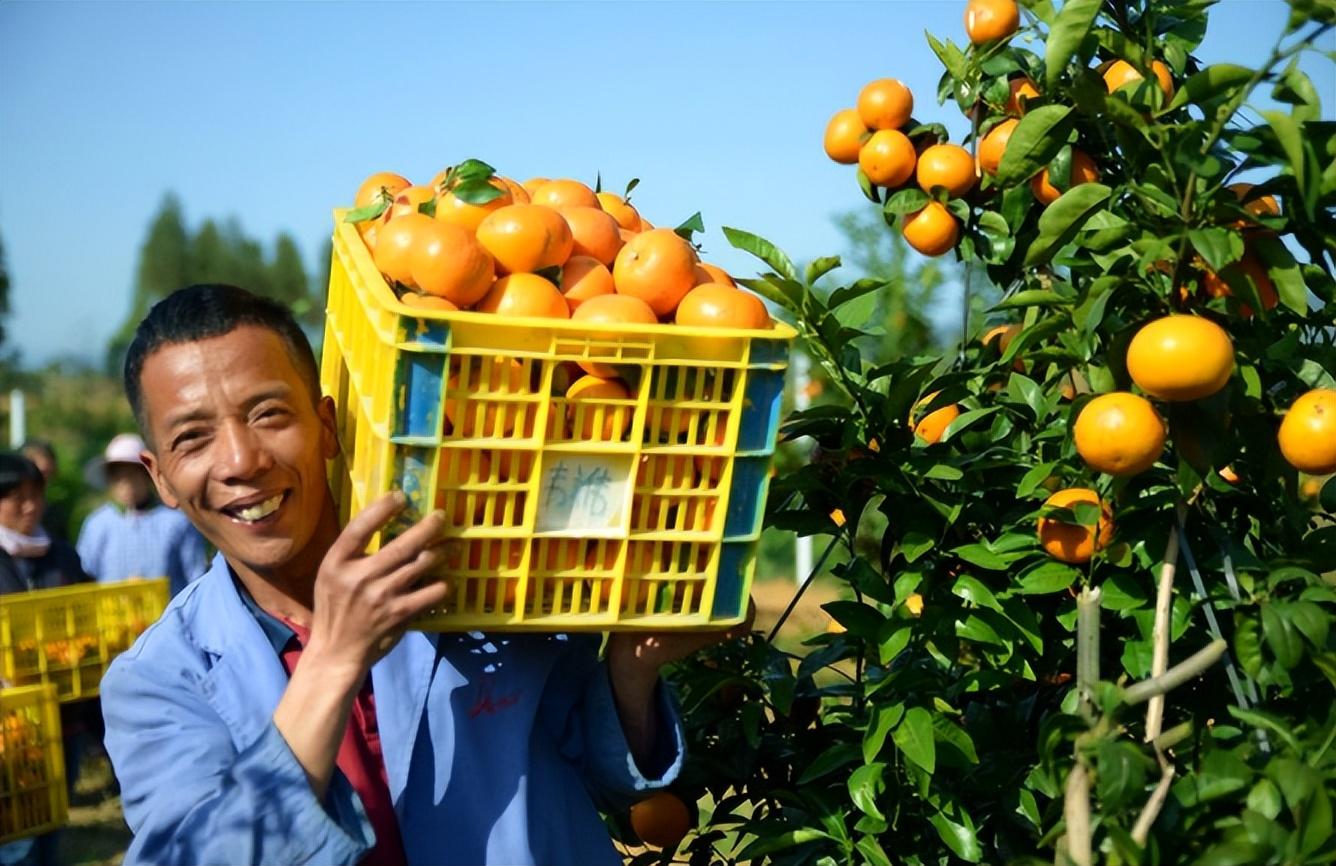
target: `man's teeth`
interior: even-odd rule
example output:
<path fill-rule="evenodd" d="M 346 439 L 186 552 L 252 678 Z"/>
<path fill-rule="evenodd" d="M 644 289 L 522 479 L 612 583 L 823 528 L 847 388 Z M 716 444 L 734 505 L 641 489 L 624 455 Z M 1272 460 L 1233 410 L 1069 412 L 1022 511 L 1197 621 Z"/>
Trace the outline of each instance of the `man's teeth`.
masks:
<path fill-rule="evenodd" d="M 236 514 L 243 520 L 250 522 L 257 521 L 273 513 L 278 507 L 282 500 L 282 493 L 255 505 L 241 510 Z"/>

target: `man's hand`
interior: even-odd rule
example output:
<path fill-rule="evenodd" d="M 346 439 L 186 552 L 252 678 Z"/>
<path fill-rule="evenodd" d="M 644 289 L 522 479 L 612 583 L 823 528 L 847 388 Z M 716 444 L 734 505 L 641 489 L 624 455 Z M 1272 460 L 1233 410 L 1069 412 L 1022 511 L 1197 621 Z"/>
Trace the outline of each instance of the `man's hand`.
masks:
<path fill-rule="evenodd" d="M 610 635 L 607 650 L 607 659 L 612 688 L 624 731 L 633 755 L 642 766 L 649 756 L 657 737 L 658 721 L 653 696 L 661 668 L 709 646 L 745 635 L 751 630 L 755 615 L 755 605 L 749 601 L 747 615 L 743 623 L 724 630 L 691 632 L 677 631 L 645 633 L 621 632 Z"/>
<path fill-rule="evenodd" d="M 385 526 L 402 511 L 406 501 L 402 493 L 394 492 L 382 496 L 349 521 L 324 558 L 315 582 L 310 644 L 308 649 L 331 665 L 344 666 L 363 674 L 393 647 L 412 618 L 443 602 L 449 590 L 444 582 L 432 579 L 418 585 L 442 560 L 443 550 L 438 544 L 444 524 L 444 514 L 433 512 L 371 555 L 364 552 L 373 534 Z"/>
<path fill-rule="evenodd" d="M 304 770 L 317 798 L 323 799 L 334 769 L 338 749 L 347 728 L 351 706 L 372 665 L 395 645 L 411 618 L 443 602 L 449 589 L 437 579 L 419 583 L 443 556 L 438 546 L 445 516 L 434 512 L 369 556 L 364 551 L 373 533 L 387 524 L 405 505 L 403 494 L 395 492 L 379 498 L 351 520 L 324 557 L 315 581 L 310 639 L 274 713 L 273 721 Z"/>

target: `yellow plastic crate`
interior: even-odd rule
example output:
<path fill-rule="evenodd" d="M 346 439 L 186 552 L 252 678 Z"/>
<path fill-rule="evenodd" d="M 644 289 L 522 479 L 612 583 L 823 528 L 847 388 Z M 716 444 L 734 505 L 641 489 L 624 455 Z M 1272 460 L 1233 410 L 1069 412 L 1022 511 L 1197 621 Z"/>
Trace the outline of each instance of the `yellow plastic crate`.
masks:
<path fill-rule="evenodd" d="M 59 708 L 54 685 L 45 684 L 0 689 L 0 844 L 24 837 L 48 832 L 66 823 L 68 808 Z"/>
<path fill-rule="evenodd" d="M 97 584 L 93 583 L 0 596 L 0 677 L 13 684 L 52 683 L 61 702 L 96 697 L 101 679 L 112 659 L 130 646 L 138 635 L 161 615 L 168 601 L 168 580 L 163 578 Z"/>
<path fill-rule="evenodd" d="M 739 623 L 745 616 L 777 432 L 784 377 L 793 330 L 782 323 L 767 331 L 686 328 L 668 325 L 599 325 L 595 334 L 586 323 L 430 310 L 402 305 L 381 277 L 356 230 L 337 210 L 321 370 L 322 387 L 336 401 L 341 453 L 330 465 L 330 480 L 344 520 L 390 489 L 403 490 L 409 499 L 405 523 L 440 507 L 447 515 L 447 564 L 442 574 L 454 590 L 444 607 L 414 624 L 425 631 L 516 630 L 585 631 L 716 627 Z M 610 364 L 628 386 L 628 396 L 567 400 L 567 385 L 582 374 L 577 362 Z"/>

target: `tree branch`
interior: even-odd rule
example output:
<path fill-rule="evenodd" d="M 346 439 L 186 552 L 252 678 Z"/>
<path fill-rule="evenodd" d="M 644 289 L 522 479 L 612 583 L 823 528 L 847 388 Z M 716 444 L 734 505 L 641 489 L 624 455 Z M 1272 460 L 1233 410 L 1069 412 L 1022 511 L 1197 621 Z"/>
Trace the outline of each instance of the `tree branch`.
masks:
<path fill-rule="evenodd" d="M 1152 677 L 1159 677 L 1165 674 L 1168 667 L 1170 632 L 1170 617 L 1172 602 L 1173 584 L 1178 556 L 1178 528 L 1176 523 L 1170 531 L 1159 579 L 1153 631 L 1153 656 L 1151 672 Z M 1160 735 L 1163 721 L 1164 701 L 1163 694 L 1151 698 L 1147 706 L 1145 741 L 1153 741 Z"/>
<path fill-rule="evenodd" d="M 1168 670 L 1164 675 L 1141 681 L 1125 689 L 1122 700 L 1128 705 L 1135 705 L 1157 695 L 1163 695 L 1205 671 L 1219 660 L 1226 653 L 1227 643 L 1222 639 L 1213 642 L 1184 661 Z"/>

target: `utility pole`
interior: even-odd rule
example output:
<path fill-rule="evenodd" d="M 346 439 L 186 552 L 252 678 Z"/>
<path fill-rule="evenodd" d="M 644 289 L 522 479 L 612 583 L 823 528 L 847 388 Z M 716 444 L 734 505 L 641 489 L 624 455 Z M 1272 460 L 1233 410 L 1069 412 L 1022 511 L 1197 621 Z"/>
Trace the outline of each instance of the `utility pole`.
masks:
<path fill-rule="evenodd" d="M 9 427 L 9 446 L 11 450 L 18 450 L 26 439 L 25 396 L 21 389 L 12 389 L 9 395 L 10 422 Z"/>

